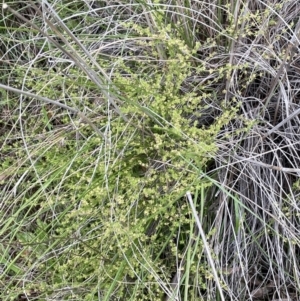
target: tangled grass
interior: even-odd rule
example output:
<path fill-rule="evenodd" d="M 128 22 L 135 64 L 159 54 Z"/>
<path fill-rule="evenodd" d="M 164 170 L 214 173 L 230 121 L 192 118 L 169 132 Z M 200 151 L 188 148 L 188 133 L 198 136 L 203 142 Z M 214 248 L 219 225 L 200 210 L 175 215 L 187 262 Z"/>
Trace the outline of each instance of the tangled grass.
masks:
<path fill-rule="evenodd" d="M 1 69 L 0 128 L 0 238 L 0 300 L 235 300 L 298 300 L 300 288 L 299 277 L 299 156 L 299 53 L 300 5 L 294 0 L 274 1 L 181 1 L 35 1 L 11 1 L 2 5 L 0 56 Z"/>

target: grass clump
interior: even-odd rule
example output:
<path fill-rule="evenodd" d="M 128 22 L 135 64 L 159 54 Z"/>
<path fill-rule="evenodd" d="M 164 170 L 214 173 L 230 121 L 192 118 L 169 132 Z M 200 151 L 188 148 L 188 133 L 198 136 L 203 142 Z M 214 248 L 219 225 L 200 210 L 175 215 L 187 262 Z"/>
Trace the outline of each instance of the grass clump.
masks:
<path fill-rule="evenodd" d="M 298 163 L 297 116 L 290 111 L 298 109 L 297 98 L 298 88 L 297 71 L 298 22 L 293 1 L 261 3 L 257 1 L 213 4 L 196 1 L 115 3 L 108 1 L 93 3 L 63 1 L 44 3 L 29 1 L 27 5 L 13 1 L 5 10 L 2 21 L 1 68 L 0 132 L 1 238 L 1 300 L 181 300 L 270 300 L 297 298 L 298 284 Z"/>

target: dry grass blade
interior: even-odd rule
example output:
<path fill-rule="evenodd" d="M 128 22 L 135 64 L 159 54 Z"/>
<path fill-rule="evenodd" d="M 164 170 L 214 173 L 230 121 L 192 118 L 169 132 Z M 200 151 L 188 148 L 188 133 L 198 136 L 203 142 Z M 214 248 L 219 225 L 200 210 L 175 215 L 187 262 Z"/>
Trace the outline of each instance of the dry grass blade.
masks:
<path fill-rule="evenodd" d="M 202 227 L 196 210 L 194 204 L 192 197 L 190 192 L 186 192 L 186 196 L 188 200 L 190 206 L 200 235 L 203 242 L 207 257 L 209 263 L 212 270 L 212 272 L 214 276 L 214 281 L 215 281 L 219 291 L 220 297 L 222 301 L 226 301 L 223 294 L 223 290 L 221 286 L 219 277 L 216 269 L 215 266 L 214 260 L 212 258 L 211 253 L 211 249 L 207 243 L 207 239 Z"/>

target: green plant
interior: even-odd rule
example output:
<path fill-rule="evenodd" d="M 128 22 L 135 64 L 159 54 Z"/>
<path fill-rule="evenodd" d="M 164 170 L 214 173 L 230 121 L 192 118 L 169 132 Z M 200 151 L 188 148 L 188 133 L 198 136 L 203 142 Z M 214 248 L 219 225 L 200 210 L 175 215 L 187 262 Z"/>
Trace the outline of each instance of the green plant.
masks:
<path fill-rule="evenodd" d="M 0 147 L 1 250 L 0 299 L 5 300 L 23 299 L 100 300 L 226 300 L 268 297 L 260 293 L 267 290 L 277 298 L 297 298 L 298 248 L 297 166 L 298 158 L 295 125 L 288 108 L 298 108 L 290 99 L 297 99 L 297 78 L 292 68 L 296 68 L 297 57 L 289 57 L 286 41 L 297 47 L 298 21 L 294 7 L 295 1 L 273 2 L 228 2 L 206 3 L 198 1 L 120 1 L 117 5 L 109 0 L 96 3 L 61 1 L 42 3 L 30 1 L 25 5 L 14 1 L 7 6 L 1 24 L 1 54 Z M 191 191 L 192 204 L 187 202 L 186 191 Z"/>

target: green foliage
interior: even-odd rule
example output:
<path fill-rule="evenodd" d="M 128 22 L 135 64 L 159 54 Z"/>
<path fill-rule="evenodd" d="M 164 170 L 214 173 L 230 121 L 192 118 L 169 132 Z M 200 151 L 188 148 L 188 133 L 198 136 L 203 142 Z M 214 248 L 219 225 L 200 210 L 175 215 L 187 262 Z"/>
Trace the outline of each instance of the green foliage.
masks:
<path fill-rule="evenodd" d="M 13 71 L 16 87 L 24 86 L 34 93 L 64 102 L 85 112 L 105 137 L 106 141 L 75 116 L 51 105 L 25 98 L 18 107 L 20 115 L 11 120 L 14 126 L 5 125 L 11 132 L 1 140 L 2 157 L 0 169 L 9 179 L 8 192 L 1 195 L 6 201 L 5 211 L 9 217 L 6 227 L 0 231 L 1 236 L 9 236 L 9 245 L 16 243 L 22 245 L 22 252 L 10 258 L 6 256 L 1 259 L 18 278 L 27 280 L 29 273 L 31 278 L 26 287 L 30 295 L 37 291 L 39 296 L 84 300 L 163 300 L 166 286 L 177 271 L 176 263 L 188 257 L 189 268 L 185 268 L 186 286 L 185 296 L 192 299 L 193 292 L 188 290 L 189 282 L 202 289 L 206 289 L 206 280 L 212 276 L 203 254 L 203 246 L 195 236 L 195 225 L 185 199 L 185 191 L 202 189 L 209 193 L 212 185 L 207 179 L 200 178 L 201 173 L 212 162 L 217 150 L 216 139 L 222 129 L 236 117 L 240 104 L 232 100 L 229 106 L 214 90 L 213 85 L 228 78 L 232 72 L 247 69 L 247 65 L 236 67 L 229 63 L 215 69 L 207 69 L 205 62 L 196 63 L 194 58 L 200 46 L 192 37 L 191 27 L 184 27 L 192 21 L 181 20 L 179 24 L 164 25 L 165 15 L 158 10 L 152 13 L 157 25 L 153 29 L 130 21 L 120 24 L 124 30 L 130 30 L 129 38 L 134 38 L 139 54 L 129 53 L 128 58 L 100 54 L 94 58 L 110 77 L 112 90 L 120 99 L 120 111 L 127 119 L 122 118 L 104 99 L 103 90 L 77 66 L 64 63 L 49 69 L 44 61 L 37 61 L 28 68 L 20 64 Z M 193 114 L 200 117 L 206 99 L 212 99 L 223 110 L 208 126 L 197 127 L 189 118 Z M 55 8 L 60 16 L 67 19 L 66 24 L 71 31 L 79 30 L 79 18 L 69 18 L 73 12 L 83 10 L 83 4 L 63 1 Z M 183 92 L 188 78 L 195 74 L 216 74 L 213 80 Z M 6 288 L 17 297 L 19 292 L 13 280 L 9 280 Z M 50 45 L 42 49 L 58 57 L 62 54 Z M 210 199 L 208 204 L 201 204 L 203 216 L 214 201 Z M 88 15 L 85 21 L 90 27 L 94 19 Z M 84 56 L 76 44 L 72 50 Z M 207 40 L 205 45 L 215 46 L 215 42 Z M 214 230 L 207 226 L 208 238 Z M 196 241 L 192 248 L 187 249 L 191 241 Z M 16 224 L 9 235 L 9 225 Z M 253 124 L 245 122 L 248 131 Z M 93 65 L 85 57 L 87 66 Z M 187 16 L 191 12 L 187 6 Z"/>
<path fill-rule="evenodd" d="M 77 284 L 79 291 L 85 287 L 86 293 L 80 292 L 80 300 L 94 300 L 92 288 L 96 286 L 106 300 L 114 290 L 115 298 L 143 300 L 160 300 L 163 294 L 159 284 L 153 277 L 169 280 L 176 271 L 176 258 L 181 257 L 189 236 L 190 223 L 189 210 L 183 197 L 190 186 L 199 185 L 197 169 L 203 169 L 216 152 L 215 138 L 219 131 L 233 116 L 235 110 L 228 110 L 207 128 L 195 128 L 187 117 L 199 109 L 199 98 L 194 92 L 183 94 L 181 88 L 184 81 L 192 72 L 192 56 L 196 49 L 190 49 L 180 38 L 174 37 L 170 28 L 162 29 L 154 35 L 135 25 L 136 34 L 150 34 L 151 40 L 141 43 L 147 56 L 151 54 L 151 59 L 136 61 L 117 61 L 113 82 L 125 101 L 121 112 L 131 118 L 129 123 L 117 118 L 111 119 L 109 136 L 113 144 L 104 146 L 103 141 L 84 124 L 77 123 L 78 128 L 67 135 L 60 130 L 53 140 L 51 120 L 51 108 L 43 107 L 39 114 L 42 127 L 28 121 L 27 130 L 31 129 L 33 135 L 43 130 L 43 137 L 27 137 L 34 166 L 27 160 L 18 167 L 16 175 L 27 173 L 18 186 L 25 192 L 18 202 L 22 209 L 15 212 L 20 223 L 16 239 L 23 244 L 33 242 L 39 246 L 30 249 L 31 260 L 22 268 L 26 270 L 36 266 L 41 275 L 30 285 L 31 289 L 42 290 L 48 294 L 63 287 L 67 283 Z M 79 87 L 88 88 L 89 82 L 83 83 L 78 73 L 75 83 L 61 75 L 32 68 L 26 76 L 26 87 L 41 92 L 49 98 L 59 99 L 62 92 L 59 88 L 62 79 L 75 104 Z M 6 153 L 19 148 L 15 155 L 19 158 L 27 156 L 20 140 L 11 147 L 6 146 Z M 163 50 L 166 58 L 162 66 L 156 63 L 159 59 L 158 45 Z M 181 242 L 179 251 L 174 243 L 179 229 L 181 229 Z M 47 256 L 52 247 L 61 251 L 56 257 Z M 109 120 L 94 118 L 98 125 L 106 124 Z M 2 170 L 6 170 L 9 163 L 7 158 L 2 164 Z M 65 124 L 69 123 L 69 118 L 62 117 L 60 123 Z M 129 281 L 133 286 L 121 286 L 122 281 Z M 87 138 L 75 139 L 77 133 Z M 190 276 L 197 272 L 193 266 Z M 46 140 L 51 141 L 50 145 L 41 142 Z M 143 284 L 137 284 L 142 277 Z M 86 288 L 86 280 L 90 289 Z"/>

